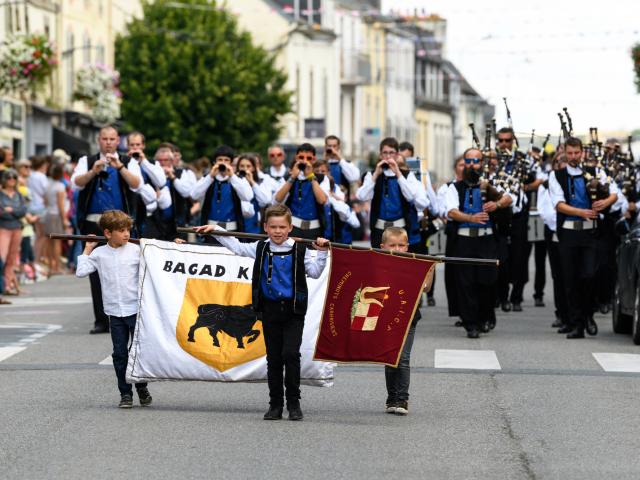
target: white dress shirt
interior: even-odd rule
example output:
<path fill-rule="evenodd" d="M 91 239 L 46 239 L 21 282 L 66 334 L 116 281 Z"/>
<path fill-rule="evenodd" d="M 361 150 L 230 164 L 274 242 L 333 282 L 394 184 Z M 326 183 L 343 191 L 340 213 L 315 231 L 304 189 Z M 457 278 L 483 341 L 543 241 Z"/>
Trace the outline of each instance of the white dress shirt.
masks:
<path fill-rule="evenodd" d="M 413 172 L 410 172 L 406 178 L 401 174 L 398 178 L 398 185 L 404 198 L 410 203 L 414 204 L 417 210 L 422 210 L 429 207 L 429 201 L 422 183 L 418 181 Z M 373 199 L 375 186 L 372 173 L 368 172 L 365 176 L 362 184 L 358 189 L 356 193 L 356 198 L 360 201 L 369 201 Z M 391 169 L 383 170 L 382 174 L 391 177 L 396 177 L 396 174 L 391 171 Z"/>
<path fill-rule="evenodd" d="M 176 176 L 172 182 L 175 189 L 183 198 L 190 198 L 193 189 L 197 181 L 196 177 L 193 171 L 187 168 L 183 168 L 180 179 Z"/>
<path fill-rule="evenodd" d="M 357 166 L 350 162 L 344 159 L 338 159 L 340 160 L 333 159 L 329 159 L 329 164 L 334 164 L 339 163 L 342 173 L 348 182 L 351 183 L 359 181 L 360 177 L 360 172 Z"/>
<path fill-rule="evenodd" d="M 329 178 L 329 176 L 325 176 L 319 184 L 320 187 L 326 194 L 328 198 L 330 194 L 331 184 Z M 275 198 L 275 192 L 272 199 L 272 204 L 285 204 L 291 192 L 291 189 L 285 196 L 282 202 L 277 202 Z M 297 179 L 300 181 L 305 181 L 306 177 L 303 172 L 300 172 Z M 281 184 L 278 190 L 283 186 Z"/>
<path fill-rule="evenodd" d="M 434 210 L 431 212 L 441 217 L 447 217 L 446 204 L 446 200 L 445 202 L 447 192 L 449 188 L 449 183 L 443 183 L 438 189 L 436 195 L 436 202 Z M 454 180 L 450 183 L 455 183 L 455 178 Z"/>
<path fill-rule="evenodd" d="M 556 211 L 552 204 L 549 190 L 544 185 L 540 185 L 538 189 L 537 209 L 544 223 L 551 231 L 555 232 L 557 228 L 557 218 Z"/>
<path fill-rule="evenodd" d="M 327 255 L 327 251 L 319 251 L 307 249 L 305 255 L 304 261 L 306 275 L 315 279 L 319 278 L 326 265 Z M 255 259 L 257 248 L 259 242 L 245 243 L 240 242 L 236 237 L 216 236 L 215 238 L 225 247 L 236 255 L 253 258 Z M 269 248 L 273 253 L 286 252 L 290 251 L 293 247 L 295 242 L 290 237 L 286 241 L 279 245 L 269 239 Z M 222 228 L 216 225 L 215 229 L 219 231 L 226 231 Z"/>
<path fill-rule="evenodd" d="M 136 314 L 138 309 L 138 274 L 140 259 L 140 249 L 138 245 L 128 243 L 116 249 L 107 244 L 96 248 L 89 255 L 79 255 L 77 262 L 76 276 L 82 278 L 87 276 L 94 272 L 98 272 L 102 288 L 103 309 L 105 314 L 109 316 L 125 317 Z"/>
<path fill-rule="evenodd" d="M 73 173 L 71 179 L 71 186 L 73 190 L 83 190 L 86 185 L 81 187 L 76 183 L 76 178 L 80 175 L 86 174 L 88 171 L 88 161 L 87 156 L 82 156 L 79 160 Z M 138 177 L 140 181 L 139 186 L 135 189 L 129 186 L 130 190 L 137 193 L 144 183 L 142 177 L 139 163 L 135 159 L 131 159 L 125 168 L 132 174 Z M 103 153 L 100 153 L 100 160 L 107 160 Z"/>
<path fill-rule="evenodd" d="M 360 228 L 360 222 L 358 217 L 356 213 L 351 209 L 347 203 L 334 197 L 330 195 L 329 198 L 329 203 L 340 219 L 340 220 L 349 224 L 353 228 Z"/>
<path fill-rule="evenodd" d="M 562 202 L 566 202 L 563 190 L 556 178 L 556 173 L 555 171 L 550 174 L 549 181 L 549 190 L 553 207 L 557 208 L 558 203 Z M 583 172 L 581 168 L 567 165 L 567 173 L 572 176 L 581 175 Z M 609 184 L 609 194 L 618 194 L 618 188 L 614 181 Z M 605 184 L 607 180 L 606 174 L 601 171 L 597 173 L 600 184 Z"/>
<path fill-rule="evenodd" d="M 166 176 L 162 167 L 159 162 L 151 163 L 148 159 L 144 158 L 139 164 L 143 172 L 146 173 L 152 185 L 158 188 L 164 187 L 166 183 Z M 137 162 L 136 158 L 130 160 Z"/>
<path fill-rule="evenodd" d="M 241 178 L 234 174 L 228 178 L 217 174 L 216 179 L 221 182 L 228 180 L 241 201 L 245 201 L 250 202 L 253 198 L 253 191 L 249 183 L 245 178 Z M 213 178 L 208 174 L 199 179 L 191 191 L 191 197 L 197 201 L 203 201 L 207 191 L 213 183 Z"/>

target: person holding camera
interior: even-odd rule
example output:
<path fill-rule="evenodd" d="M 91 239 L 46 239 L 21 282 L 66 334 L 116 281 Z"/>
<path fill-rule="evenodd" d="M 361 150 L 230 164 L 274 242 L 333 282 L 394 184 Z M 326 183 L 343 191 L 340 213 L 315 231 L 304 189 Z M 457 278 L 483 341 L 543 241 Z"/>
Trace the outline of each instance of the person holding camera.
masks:
<path fill-rule="evenodd" d="M 263 233 L 261 218 L 262 209 L 271 205 L 272 194 L 273 190 L 269 180 L 273 181 L 271 178 L 265 175 L 260 176 L 257 166 L 257 156 L 252 153 L 243 153 L 238 158 L 237 167 L 239 176 L 246 179 L 250 184 L 254 194 L 253 199 L 249 202 L 242 202 L 242 210 L 245 217 L 244 228 L 244 232 L 249 233 Z"/>
<path fill-rule="evenodd" d="M 120 140 L 118 132 L 114 126 L 106 126 L 101 129 L 98 136 L 99 152 L 94 155 L 81 157 L 72 175 L 71 181 L 72 189 L 79 190 L 76 211 L 78 227 L 83 235 L 103 235 L 98 223 L 103 213 L 110 210 L 120 210 L 131 216 L 135 211 L 135 194 L 143 183 L 139 163 L 117 153 L 117 147 Z M 90 333 L 95 334 L 109 332 L 109 319 L 104 313 L 102 302 L 102 294 L 99 276 L 94 272 L 90 277 L 91 290 L 95 320 L 95 325 Z"/>
<path fill-rule="evenodd" d="M 196 183 L 191 193 L 192 200 L 201 201 L 201 224 L 216 225 L 228 231 L 235 231 L 240 232 L 244 231 L 244 218 L 241 202 L 251 202 L 254 196 L 252 188 L 247 179 L 236 175 L 232 163 L 235 154 L 232 148 L 226 145 L 222 145 L 215 150 L 212 157 L 213 165 L 210 171 Z"/>
<path fill-rule="evenodd" d="M 160 165 L 164 172 L 167 179 L 165 186 L 161 189 L 158 199 L 158 203 L 164 195 L 170 197 L 170 207 L 160 206 L 162 214 L 165 218 L 170 218 L 170 222 L 174 223 L 176 227 L 188 225 L 191 219 L 191 210 L 194 203 L 191 198 L 191 192 L 197 181 L 195 174 L 191 169 L 177 166 L 175 161 L 176 155 L 174 149 L 168 146 L 160 146 L 156 152 L 154 158 Z M 178 234 L 178 237 L 186 240 L 186 234 Z"/>
<path fill-rule="evenodd" d="M 347 202 L 349 202 L 350 196 L 350 185 L 359 182 L 360 176 L 360 172 L 357 166 L 350 162 L 342 158 L 341 146 L 341 142 L 340 138 L 334 135 L 330 135 L 325 138 L 325 153 L 324 158 L 328 163 L 331 176 L 336 184 L 344 191 Z"/>
<path fill-rule="evenodd" d="M 328 200 L 328 193 L 330 189 L 330 183 L 328 177 L 324 177 L 321 181 L 313 172 L 313 164 L 316 159 L 316 152 L 315 147 L 308 143 L 304 143 L 297 148 L 295 159 L 290 169 L 288 179 L 274 195 L 274 204 L 286 204 L 292 212 L 292 221 L 293 229 L 291 235 L 295 237 L 313 239 L 322 236 L 325 228 L 325 205 Z"/>
<path fill-rule="evenodd" d="M 166 182 L 166 177 L 163 169 L 157 161 L 147 159 L 144 152 L 145 146 L 145 138 L 143 134 L 139 132 L 132 132 L 127 137 L 128 157 L 133 159 L 139 162 L 143 183 L 138 190 L 136 209 L 135 225 L 140 237 L 162 239 L 167 239 L 163 233 L 164 227 L 162 219 L 156 213 L 160 192 Z M 171 240 L 176 237 L 172 235 Z"/>
<path fill-rule="evenodd" d="M 418 211 L 429 207 L 429 201 L 423 186 L 413 173 L 407 169 L 404 159 L 399 153 L 399 143 L 394 137 L 387 137 L 380 142 L 379 160 L 374 171 L 366 173 L 361 187 L 356 191 L 356 198 L 362 202 L 371 201 L 370 215 L 371 243 L 372 248 L 380 248 L 382 234 L 385 229 L 391 227 L 404 228 L 409 234 L 409 252 L 418 252 L 420 244 L 420 226 L 418 220 Z"/>

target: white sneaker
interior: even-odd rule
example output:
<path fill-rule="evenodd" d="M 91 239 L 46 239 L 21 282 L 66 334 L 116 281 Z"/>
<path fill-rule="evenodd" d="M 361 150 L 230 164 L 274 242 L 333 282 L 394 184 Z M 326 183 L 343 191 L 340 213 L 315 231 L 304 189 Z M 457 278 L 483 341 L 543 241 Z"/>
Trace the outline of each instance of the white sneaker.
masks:
<path fill-rule="evenodd" d="M 391 414 L 395 414 L 396 412 L 396 408 L 397 408 L 395 403 L 391 403 L 386 405 L 385 412 Z"/>

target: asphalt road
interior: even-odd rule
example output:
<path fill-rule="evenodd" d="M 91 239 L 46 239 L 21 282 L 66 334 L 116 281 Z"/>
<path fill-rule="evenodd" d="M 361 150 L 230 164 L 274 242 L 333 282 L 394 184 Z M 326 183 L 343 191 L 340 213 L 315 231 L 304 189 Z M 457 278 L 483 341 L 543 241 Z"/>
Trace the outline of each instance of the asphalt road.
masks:
<path fill-rule="evenodd" d="M 446 314 L 442 275 L 437 282 L 437 307 L 424 309 L 413 348 L 410 412 L 406 418 L 383 413 L 385 397 L 384 376 L 381 366 L 339 366 L 333 388 L 303 387 L 304 422 L 265 422 L 261 418 L 268 405 L 266 384 L 212 384 L 193 382 L 154 383 L 149 386 L 155 402 L 151 408 L 116 409 L 119 398 L 112 366 L 99 364 L 111 354 L 108 335 L 88 336 L 92 320 L 88 282 L 67 276 L 30 286 L 30 296 L 16 299 L 14 306 L 0 308 L 0 479 L 68 478 L 166 478 L 309 479 L 456 478 L 543 479 L 638 478 L 640 470 L 640 349 L 626 336 L 612 334 L 609 317 L 597 316 L 599 336 L 570 342 L 550 328 L 553 318 L 550 298 L 546 308 L 534 308 L 529 287 L 522 313 L 499 314 L 496 331 L 477 340 L 469 340 Z"/>

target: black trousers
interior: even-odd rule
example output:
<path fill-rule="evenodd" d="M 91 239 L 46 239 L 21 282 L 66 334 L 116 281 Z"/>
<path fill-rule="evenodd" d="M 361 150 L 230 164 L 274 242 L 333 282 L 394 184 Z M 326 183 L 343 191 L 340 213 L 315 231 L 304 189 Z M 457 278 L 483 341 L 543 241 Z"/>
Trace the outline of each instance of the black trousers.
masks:
<path fill-rule="evenodd" d="M 529 243 L 527 239 L 528 231 L 528 212 L 522 212 L 513 217 L 511 233 L 511 241 L 509 247 L 509 263 L 510 281 L 512 285 L 512 289 L 510 299 L 511 303 L 522 303 L 524 286 L 528 281 L 528 255 L 527 251 Z"/>
<path fill-rule="evenodd" d="M 101 285 L 98 272 L 94 272 L 89 275 L 90 286 L 93 306 L 94 318 L 94 326 L 97 328 L 109 329 L 109 321 L 108 316 L 104 314 Z M 101 237 L 103 234 L 97 223 L 85 221 L 81 233 L 84 235 L 94 234 Z"/>
<path fill-rule="evenodd" d="M 500 303 L 505 303 L 508 301 L 509 291 L 510 260 L 509 255 L 509 237 L 498 233 L 497 240 L 498 258 L 500 262 L 498 269 L 497 296 Z"/>
<path fill-rule="evenodd" d="M 595 276 L 598 263 L 597 254 L 597 239 L 595 230 L 588 230 L 578 231 L 561 229 L 560 236 L 559 250 L 561 261 L 565 292 L 568 310 L 568 325 L 577 328 L 584 329 L 588 320 L 593 313 L 595 286 Z"/>
<path fill-rule="evenodd" d="M 263 305 L 262 318 L 267 357 L 267 373 L 270 401 L 271 406 L 279 407 L 283 406 L 285 397 L 288 406 L 298 404 L 300 397 L 300 352 L 304 323 L 304 316 L 293 314 L 293 301 L 273 302 L 264 300 Z"/>
<path fill-rule="evenodd" d="M 546 280 L 546 266 L 547 246 L 545 241 L 538 241 L 533 243 L 535 266 L 534 293 L 534 298 L 542 299 L 544 296 L 544 292 Z"/>
<path fill-rule="evenodd" d="M 556 315 L 561 319 L 563 323 L 567 323 L 568 315 L 568 311 L 566 294 L 564 288 L 563 276 L 558 242 L 553 240 L 553 233 L 549 228 L 545 226 L 544 234 L 549 256 L 549 260 L 553 282 L 553 290 L 555 310 Z"/>
<path fill-rule="evenodd" d="M 495 306 L 496 290 L 498 273 L 496 267 L 457 265 L 455 271 L 457 286 L 457 299 L 460 315 L 464 326 L 467 330 L 478 329 L 485 323 L 495 319 Z M 490 259 L 497 259 L 497 243 L 493 234 L 482 237 L 466 237 L 458 236 L 455 246 L 455 255 L 460 257 Z"/>
<path fill-rule="evenodd" d="M 445 268 L 444 275 L 445 288 L 448 305 L 448 315 L 451 317 L 457 317 L 460 315 L 458 306 L 457 297 L 456 275 L 455 273 L 456 265 L 449 263 L 445 263 L 444 270 Z M 456 235 L 449 233 L 447 236 L 445 248 L 445 256 L 453 256 L 455 249 L 455 245 Z"/>

